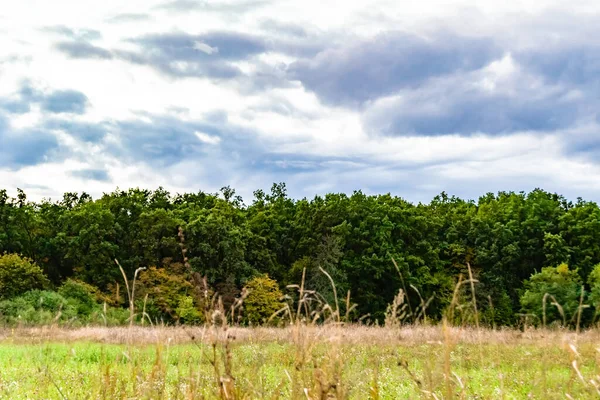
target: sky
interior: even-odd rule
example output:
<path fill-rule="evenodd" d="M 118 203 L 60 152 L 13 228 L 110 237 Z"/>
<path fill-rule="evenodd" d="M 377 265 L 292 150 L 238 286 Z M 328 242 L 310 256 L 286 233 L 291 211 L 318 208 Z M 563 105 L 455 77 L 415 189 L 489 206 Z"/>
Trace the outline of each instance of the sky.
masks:
<path fill-rule="evenodd" d="M 600 202 L 600 1 L 521 0 L 505 2 L 485 0 L 356 1 L 348 0 L 102 0 L 20 0 L 1 5 L 0 17 L 0 186 L 14 195 L 20 187 L 33 199 L 60 199 L 66 191 L 86 192 L 96 197 L 116 189 L 163 187 L 173 192 L 215 192 L 229 184 L 248 202 L 256 189 L 268 190 L 274 182 L 285 182 L 292 198 L 358 190 L 371 194 L 391 192 L 413 202 L 426 202 L 442 191 L 473 200 L 488 192 L 544 190 Z"/>

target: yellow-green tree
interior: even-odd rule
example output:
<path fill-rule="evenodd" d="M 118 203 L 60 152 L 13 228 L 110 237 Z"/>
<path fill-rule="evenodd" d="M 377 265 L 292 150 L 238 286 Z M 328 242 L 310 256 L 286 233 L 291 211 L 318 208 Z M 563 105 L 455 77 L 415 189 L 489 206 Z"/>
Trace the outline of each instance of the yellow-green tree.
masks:
<path fill-rule="evenodd" d="M 281 301 L 282 294 L 276 281 L 268 277 L 268 275 L 263 275 L 251 279 L 246 285 L 248 294 L 243 304 L 244 308 L 244 322 L 255 325 L 264 323 L 278 311 L 282 308 L 283 304 Z"/>

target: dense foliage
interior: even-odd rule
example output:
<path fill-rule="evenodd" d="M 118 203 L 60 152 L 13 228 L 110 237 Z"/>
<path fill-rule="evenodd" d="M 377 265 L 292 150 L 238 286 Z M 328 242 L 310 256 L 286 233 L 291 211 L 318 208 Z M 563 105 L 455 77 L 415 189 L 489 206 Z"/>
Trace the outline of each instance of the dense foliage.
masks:
<path fill-rule="evenodd" d="M 275 280 L 271 279 L 267 276 L 259 276 L 252 279 L 247 283 L 246 287 L 248 294 L 243 303 L 244 307 L 244 318 L 247 323 L 257 325 L 268 322 L 283 306 L 283 303 L 281 302 L 282 294 Z"/>
<path fill-rule="evenodd" d="M 526 290 L 521 298 L 521 303 L 524 311 L 528 312 L 535 316 L 538 321 L 559 321 L 564 325 L 575 322 L 579 308 L 581 289 L 581 279 L 576 271 L 569 270 L 568 265 L 562 264 L 557 267 L 544 267 L 541 272 L 533 275 L 525 284 Z"/>
<path fill-rule="evenodd" d="M 106 302 L 111 307 L 128 307 L 127 292 L 116 258 L 130 281 L 140 267 L 135 307 L 144 308 L 150 319 L 171 322 L 197 321 L 203 319 L 203 300 L 219 292 L 227 309 L 248 281 L 267 274 L 285 295 L 287 285 L 298 284 L 305 269 L 307 288 L 318 290 L 326 301 L 334 301 L 333 290 L 321 267 L 334 279 L 341 301 L 350 290 L 352 302 L 358 304 L 351 317 L 383 321 L 385 310 L 401 287 L 408 296 L 408 306 L 415 311 L 428 298 L 427 318 L 439 319 L 450 302 L 459 277 L 468 278 L 467 261 L 477 282 L 477 306 L 486 323 L 515 324 L 523 314 L 538 314 L 546 290 L 558 298 L 564 294 L 568 314 L 578 307 L 582 285 L 591 302 L 600 303 L 600 272 L 593 272 L 600 259 L 600 208 L 594 203 L 579 199 L 573 203 L 559 195 L 537 190 L 527 193 L 503 192 L 481 196 L 477 201 L 467 201 L 441 193 L 428 204 L 413 204 L 393 195 L 367 195 L 359 190 L 350 195 L 333 193 L 311 199 L 291 200 L 284 184 L 275 184 L 269 193 L 258 190 L 248 205 L 227 186 L 218 195 L 200 192 L 173 195 L 164 190 L 118 190 L 94 200 L 87 194 L 66 193 L 60 201 L 30 202 L 22 190 L 13 199 L 0 190 L 0 253 L 17 254 L 40 267 L 53 288 L 72 286 L 57 293 L 61 296 L 76 292 L 85 313 Z M 97 288 L 94 306 L 75 289 L 77 281 Z M 24 291 L 11 283 L 2 298 L 19 297 Z M 548 300 L 548 319 L 557 319 L 556 309 Z M 32 289 L 46 289 L 45 283 L 36 278 Z M 565 280 L 557 267 L 563 263 L 568 266 Z M 11 282 L 33 284 L 16 275 Z M 588 323 L 593 317 L 593 307 L 585 312 Z M 391 260 L 396 260 L 398 272 Z"/>
<path fill-rule="evenodd" d="M 0 299 L 6 299 L 15 297 L 31 290 L 42 289 L 48 286 L 49 282 L 40 267 L 26 258 L 22 258 L 15 254 L 5 254 L 0 257 Z"/>

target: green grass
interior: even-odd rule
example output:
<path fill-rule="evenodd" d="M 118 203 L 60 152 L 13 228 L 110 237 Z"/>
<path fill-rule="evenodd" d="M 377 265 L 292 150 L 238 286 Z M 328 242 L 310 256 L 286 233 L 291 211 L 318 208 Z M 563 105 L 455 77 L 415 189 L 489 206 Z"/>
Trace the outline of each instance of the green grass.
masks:
<path fill-rule="evenodd" d="M 60 342 L 55 339 L 31 345 L 10 337 L 0 343 L 0 399 L 140 399 L 239 398 L 257 399 L 280 398 L 348 398 L 353 399 L 450 398 L 450 390 L 456 398 L 564 398 L 568 395 L 576 399 L 598 397 L 590 378 L 597 381 L 599 352 L 592 341 L 575 346 L 578 355 L 566 344 L 541 342 L 522 342 L 472 344 L 416 343 L 347 343 L 324 337 L 305 346 L 295 341 L 251 341 L 207 343 L 170 344 L 166 339 L 157 344 L 107 344 L 90 341 Z M 572 364 L 577 359 L 577 367 L 587 383 L 582 382 Z M 450 380 L 443 374 L 450 365 Z M 449 364 L 444 363 L 448 354 Z"/>

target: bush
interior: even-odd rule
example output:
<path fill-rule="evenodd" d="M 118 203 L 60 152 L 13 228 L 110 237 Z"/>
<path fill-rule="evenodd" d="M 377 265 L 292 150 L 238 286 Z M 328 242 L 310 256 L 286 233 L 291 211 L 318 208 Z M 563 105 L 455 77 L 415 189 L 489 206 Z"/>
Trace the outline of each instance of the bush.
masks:
<path fill-rule="evenodd" d="M 251 279 L 246 285 L 248 294 L 243 303 L 244 309 L 244 322 L 252 324 L 259 324 L 264 323 L 284 306 L 281 300 L 282 294 L 276 281 L 268 277 L 268 274 Z"/>
<path fill-rule="evenodd" d="M 106 308 L 101 308 L 92 313 L 87 320 L 90 324 L 110 326 L 120 326 L 128 324 L 130 314 L 129 309 L 122 308 L 118 307 L 112 307 L 107 305 Z"/>
<path fill-rule="evenodd" d="M 0 257 L 0 299 L 9 299 L 20 295 L 28 291 L 36 289 L 46 289 L 49 285 L 49 280 L 44 274 L 41 268 L 27 258 L 23 258 L 16 254 L 5 254 Z"/>
<path fill-rule="evenodd" d="M 197 324 L 201 323 L 203 319 L 202 314 L 195 305 L 193 297 L 189 296 L 181 296 L 180 298 L 179 305 L 176 310 L 180 322 L 188 324 Z"/>
<path fill-rule="evenodd" d="M 109 326 L 116 326 L 125 325 L 129 321 L 130 313 L 128 309 L 121 308 L 115 307 L 108 307 L 105 315 L 106 321 L 103 321 Z"/>
<path fill-rule="evenodd" d="M 34 307 L 25 299 L 21 297 L 18 297 L 13 299 L 0 301 L 0 315 L 4 323 L 10 323 L 17 322 L 23 313 L 28 313 L 30 309 L 34 309 Z"/>
<path fill-rule="evenodd" d="M 573 320 L 578 310 L 581 291 L 581 279 L 576 271 L 570 270 L 567 264 L 562 264 L 557 267 L 549 267 L 543 268 L 541 272 L 534 274 L 525 284 L 526 290 L 520 299 L 523 312 L 536 315 L 539 322 L 543 321 L 544 313 L 543 306 L 544 296 L 547 294 L 545 314 L 547 323 L 565 320 L 567 324 Z M 554 298 L 560 307 L 554 306 Z M 560 314 L 562 309 L 564 315 Z"/>
<path fill-rule="evenodd" d="M 34 290 L 9 300 L 0 301 L 0 320 L 6 324 L 12 324 L 21 323 L 35 325 L 58 323 L 66 323 L 79 325 L 88 323 L 105 325 L 110 326 L 123 325 L 128 322 L 129 310 L 117 307 L 109 307 L 103 308 L 97 304 L 94 298 L 90 299 L 87 285 L 77 281 L 68 281 L 60 287 L 60 292 L 40 290 Z M 70 287 L 72 291 L 68 292 Z"/>
<path fill-rule="evenodd" d="M 94 311 L 99 309 L 97 300 L 101 299 L 99 290 L 93 286 L 81 281 L 73 279 L 69 279 L 64 282 L 58 290 L 58 293 L 65 298 L 71 299 L 75 300 L 74 304 L 76 304 L 77 310 L 77 314 L 80 316 L 90 316 Z"/>
<path fill-rule="evenodd" d="M 192 291 L 192 285 L 182 276 L 178 274 L 169 272 L 168 269 L 152 267 L 140 273 L 136 289 L 136 309 L 141 312 L 143 305 L 145 296 L 148 295 L 148 300 L 146 304 L 146 311 L 152 320 L 160 320 L 166 322 L 176 322 L 180 317 L 178 311 L 181 307 L 181 302 L 182 296 L 188 296 Z"/>
<path fill-rule="evenodd" d="M 77 318 L 77 305 L 75 300 L 67 299 L 55 292 L 42 290 L 33 290 L 13 299 L 0 302 L 0 314 L 6 323 L 10 324 L 20 322 L 28 324 L 47 324 L 55 322 L 63 322 L 72 320 Z"/>

